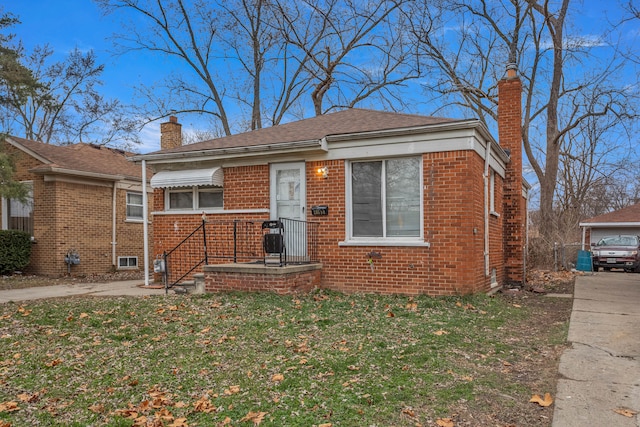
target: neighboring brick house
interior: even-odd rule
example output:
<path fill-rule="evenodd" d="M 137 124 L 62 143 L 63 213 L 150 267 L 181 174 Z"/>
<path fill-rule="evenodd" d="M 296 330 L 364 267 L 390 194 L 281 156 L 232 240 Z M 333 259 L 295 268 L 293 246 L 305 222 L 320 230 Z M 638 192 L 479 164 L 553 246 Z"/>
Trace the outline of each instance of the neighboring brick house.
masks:
<path fill-rule="evenodd" d="M 141 168 L 128 161 L 125 152 L 116 149 L 82 143 L 64 146 L 57 146 L 10 136 L 1 143 L 0 148 L 11 157 L 16 170 L 13 178 L 30 186 L 31 190 L 30 202 L 24 203 L 14 200 L 1 199 L 2 229 L 19 229 L 31 233 L 33 240 L 31 260 L 27 272 L 49 276 L 98 274 L 121 270 L 139 270 L 144 265 L 143 222 L 143 210 Z M 65 262 L 65 257 L 71 251 L 77 252 L 81 261 L 76 265 Z"/>
<path fill-rule="evenodd" d="M 583 249 L 589 249 L 592 244 L 596 243 L 605 236 L 626 234 L 640 236 L 640 202 L 636 204 L 611 212 L 581 221 L 579 225 L 583 230 L 582 245 Z"/>
<path fill-rule="evenodd" d="M 487 292 L 509 283 L 524 283 L 526 228 L 526 202 L 528 186 L 522 179 L 521 82 L 513 68 L 499 84 L 499 145 L 480 121 L 448 119 L 356 109 L 351 109 L 277 126 L 183 146 L 180 142 L 180 127 L 175 116 L 162 125 L 162 151 L 132 157 L 133 161 L 154 168 L 153 253 L 157 255 L 172 249 L 201 223 L 204 212 L 208 221 L 291 218 L 318 222 L 317 260 L 322 267 L 306 276 L 299 270 L 293 271 L 291 287 L 279 287 L 276 267 L 217 265 L 220 261 L 211 258 L 203 269 L 207 291 L 234 289 L 247 290 L 270 289 L 280 292 L 313 286 L 348 292 L 363 292 L 443 295 Z M 199 254 L 190 263 L 197 263 Z"/>

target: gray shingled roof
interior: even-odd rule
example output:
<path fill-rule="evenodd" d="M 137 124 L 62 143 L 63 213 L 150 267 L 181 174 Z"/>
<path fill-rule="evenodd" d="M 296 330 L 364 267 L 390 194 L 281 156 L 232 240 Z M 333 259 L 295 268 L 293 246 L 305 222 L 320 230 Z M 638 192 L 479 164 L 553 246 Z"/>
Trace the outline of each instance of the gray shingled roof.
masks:
<path fill-rule="evenodd" d="M 31 170 L 37 173 L 46 173 L 58 168 L 83 173 L 121 176 L 141 180 L 141 170 L 140 166 L 132 163 L 127 160 L 126 156 L 132 154 L 123 151 L 102 146 L 81 143 L 63 146 L 54 145 L 11 136 L 11 140 L 43 159 L 45 164 Z"/>
<path fill-rule="evenodd" d="M 640 223 L 640 203 L 633 205 L 629 206 L 622 209 L 598 216 L 581 221 L 581 223 Z"/>
<path fill-rule="evenodd" d="M 355 133 L 407 128 L 454 122 L 458 120 L 444 118 L 360 109 L 349 109 L 298 121 L 210 140 L 162 151 L 162 153 L 184 152 L 217 149 L 255 146 L 271 144 L 320 140 L 325 137 L 351 134 Z"/>

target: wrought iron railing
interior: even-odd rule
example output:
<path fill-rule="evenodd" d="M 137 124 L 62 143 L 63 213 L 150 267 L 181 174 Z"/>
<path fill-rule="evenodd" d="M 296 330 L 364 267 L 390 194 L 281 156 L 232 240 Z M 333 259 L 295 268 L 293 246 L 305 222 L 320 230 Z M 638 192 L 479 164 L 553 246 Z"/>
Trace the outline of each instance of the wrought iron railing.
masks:
<path fill-rule="evenodd" d="M 191 278 L 194 272 L 203 265 L 225 263 L 261 263 L 280 266 L 318 262 L 318 229 L 319 223 L 285 218 L 273 221 L 255 220 L 217 220 L 209 221 L 204 218 L 200 225 L 174 248 L 162 254 L 163 264 L 163 281 L 167 290 L 182 282 Z"/>

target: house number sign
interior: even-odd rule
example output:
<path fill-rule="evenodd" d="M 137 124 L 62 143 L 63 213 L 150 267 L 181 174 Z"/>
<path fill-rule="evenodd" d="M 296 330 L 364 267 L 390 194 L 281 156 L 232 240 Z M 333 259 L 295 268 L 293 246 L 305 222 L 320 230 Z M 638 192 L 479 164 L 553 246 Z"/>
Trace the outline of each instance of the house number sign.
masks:
<path fill-rule="evenodd" d="M 318 206 L 313 206 L 311 207 L 311 211 L 313 216 L 327 216 L 328 214 L 328 206 L 326 205 L 316 205 Z"/>

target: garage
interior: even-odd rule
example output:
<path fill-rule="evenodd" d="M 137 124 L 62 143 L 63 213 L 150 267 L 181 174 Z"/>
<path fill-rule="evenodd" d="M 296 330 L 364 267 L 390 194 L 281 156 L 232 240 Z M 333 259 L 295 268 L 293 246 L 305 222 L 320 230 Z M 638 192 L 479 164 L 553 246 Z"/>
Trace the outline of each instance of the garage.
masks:
<path fill-rule="evenodd" d="M 618 235 L 633 235 L 640 236 L 640 203 L 638 203 L 619 210 L 584 220 L 580 224 L 582 231 L 582 248 L 586 249 L 590 248 L 592 244 L 597 242 L 605 236 Z"/>

